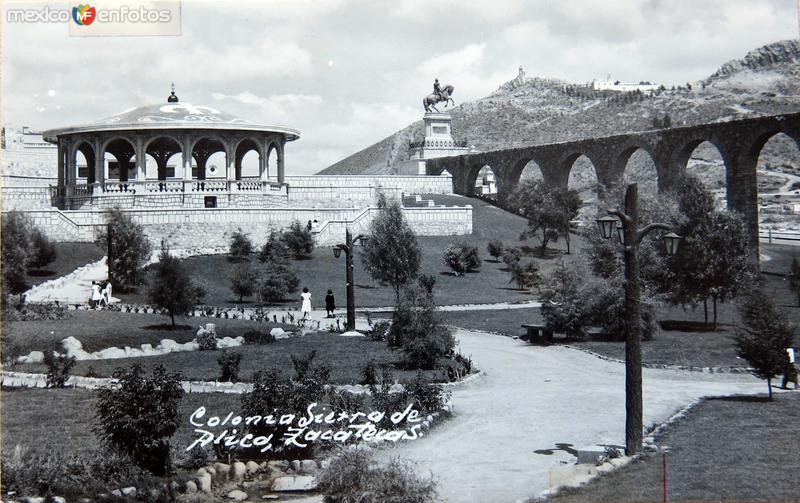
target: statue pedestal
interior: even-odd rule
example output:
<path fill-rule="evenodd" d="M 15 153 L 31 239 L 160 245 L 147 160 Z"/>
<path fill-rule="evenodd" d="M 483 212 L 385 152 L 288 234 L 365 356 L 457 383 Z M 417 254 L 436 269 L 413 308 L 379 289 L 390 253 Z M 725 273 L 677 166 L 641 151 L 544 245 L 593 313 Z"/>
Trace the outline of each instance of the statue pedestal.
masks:
<path fill-rule="evenodd" d="M 451 129 L 451 115 L 447 113 L 426 113 L 423 118 L 425 129 L 425 139 L 420 142 L 412 142 L 410 161 L 416 161 L 416 174 L 426 174 L 425 159 L 462 155 L 470 151 L 465 142 L 457 142 L 452 138 Z"/>

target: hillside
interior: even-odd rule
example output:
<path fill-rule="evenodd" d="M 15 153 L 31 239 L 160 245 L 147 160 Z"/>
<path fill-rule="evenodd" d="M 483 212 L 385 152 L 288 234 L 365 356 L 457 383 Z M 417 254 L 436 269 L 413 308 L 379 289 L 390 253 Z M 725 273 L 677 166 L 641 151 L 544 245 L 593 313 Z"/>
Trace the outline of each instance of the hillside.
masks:
<path fill-rule="evenodd" d="M 598 91 L 561 80 L 518 77 L 502 85 L 492 94 L 476 101 L 463 103 L 452 110 L 454 136 L 483 151 L 507 147 L 571 140 L 651 129 L 668 114 L 672 125 L 687 125 L 800 110 L 800 44 L 796 39 L 774 43 L 752 51 L 743 58 L 726 63 L 705 80 L 675 89 L 667 89 L 651 94 Z M 381 141 L 326 168 L 320 174 L 392 173 L 395 165 L 409 157 L 408 142 L 424 139 L 421 119 Z M 774 157 L 772 164 L 780 163 L 785 146 L 778 145 L 766 157 Z"/>

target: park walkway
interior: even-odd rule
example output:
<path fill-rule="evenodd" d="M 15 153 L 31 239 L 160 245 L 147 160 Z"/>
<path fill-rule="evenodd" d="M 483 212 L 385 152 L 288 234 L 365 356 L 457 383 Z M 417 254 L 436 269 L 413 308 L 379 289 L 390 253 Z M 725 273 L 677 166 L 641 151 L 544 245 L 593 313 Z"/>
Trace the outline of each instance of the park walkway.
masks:
<path fill-rule="evenodd" d="M 486 375 L 455 387 L 452 396 L 455 416 L 434 428 L 426 438 L 379 451 L 384 460 L 396 456 L 415 462 L 421 475 L 434 474 L 443 500 L 451 503 L 483 501 L 502 502 L 522 501 L 548 490 L 550 470 L 563 462 L 574 463 L 576 457 L 560 449 L 550 454 L 536 454 L 536 450 L 554 449 L 556 443 L 568 443 L 577 448 L 598 444 L 624 445 L 624 364 L 600 359 L 586 353 L 565 347 L 536 347 L 511 338 L 459 329 L 460 352 L 471 357 Z M 716 395 L 765 393 L 767 384 L 748 375 L 727 375 L 644 368 L 644 425 L 660 424 L 684 407 L 703 396 Z"/>

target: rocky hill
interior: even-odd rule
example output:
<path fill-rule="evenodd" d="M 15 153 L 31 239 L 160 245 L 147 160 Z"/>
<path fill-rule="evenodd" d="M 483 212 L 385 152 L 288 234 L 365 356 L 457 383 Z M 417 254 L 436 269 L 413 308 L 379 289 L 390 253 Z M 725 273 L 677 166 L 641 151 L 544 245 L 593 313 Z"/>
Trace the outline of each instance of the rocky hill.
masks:
<path fill-rule="evenodd" d="M 547 143 L 652 129 L 667 118 L 673 126 L 695 124 L 800 110 L 800 44 L 796 39 L 768 45 L 748 53 L 744 58 L 726 63 L 706 80 L 652 93 L 600 91 L 560 80 L 518 77 L 502 85 L 492 94 L 476 101 L 463 103 L 452 110 L 454 136 L 483 151 L 507 147 Z M 397 164 L 409 158 L 408 142 L 422 139 L 424 134 L 421 119 L 381 141 L 326 168 L 320 174 L 394 173 Z"/>

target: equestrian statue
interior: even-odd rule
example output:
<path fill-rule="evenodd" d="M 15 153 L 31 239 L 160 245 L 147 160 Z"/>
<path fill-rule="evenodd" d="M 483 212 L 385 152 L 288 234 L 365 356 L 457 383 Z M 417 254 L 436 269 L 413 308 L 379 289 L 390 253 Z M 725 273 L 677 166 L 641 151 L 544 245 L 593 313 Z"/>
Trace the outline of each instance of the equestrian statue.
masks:
<path fill-rule="evenodd" d="M 434 109 L 438 114 L 439 110 L 434 105 L 441 102 L 445 102 L 445 108 L 450 104 L 455 105 L 452 96 L 454 89 L 454 85 L 448 84 L 441 86 L 437 77 L 433 85 L 433 90 L 434 92 L 423 99 L 423 105 L 426 112 L 430 112 Z"/>

